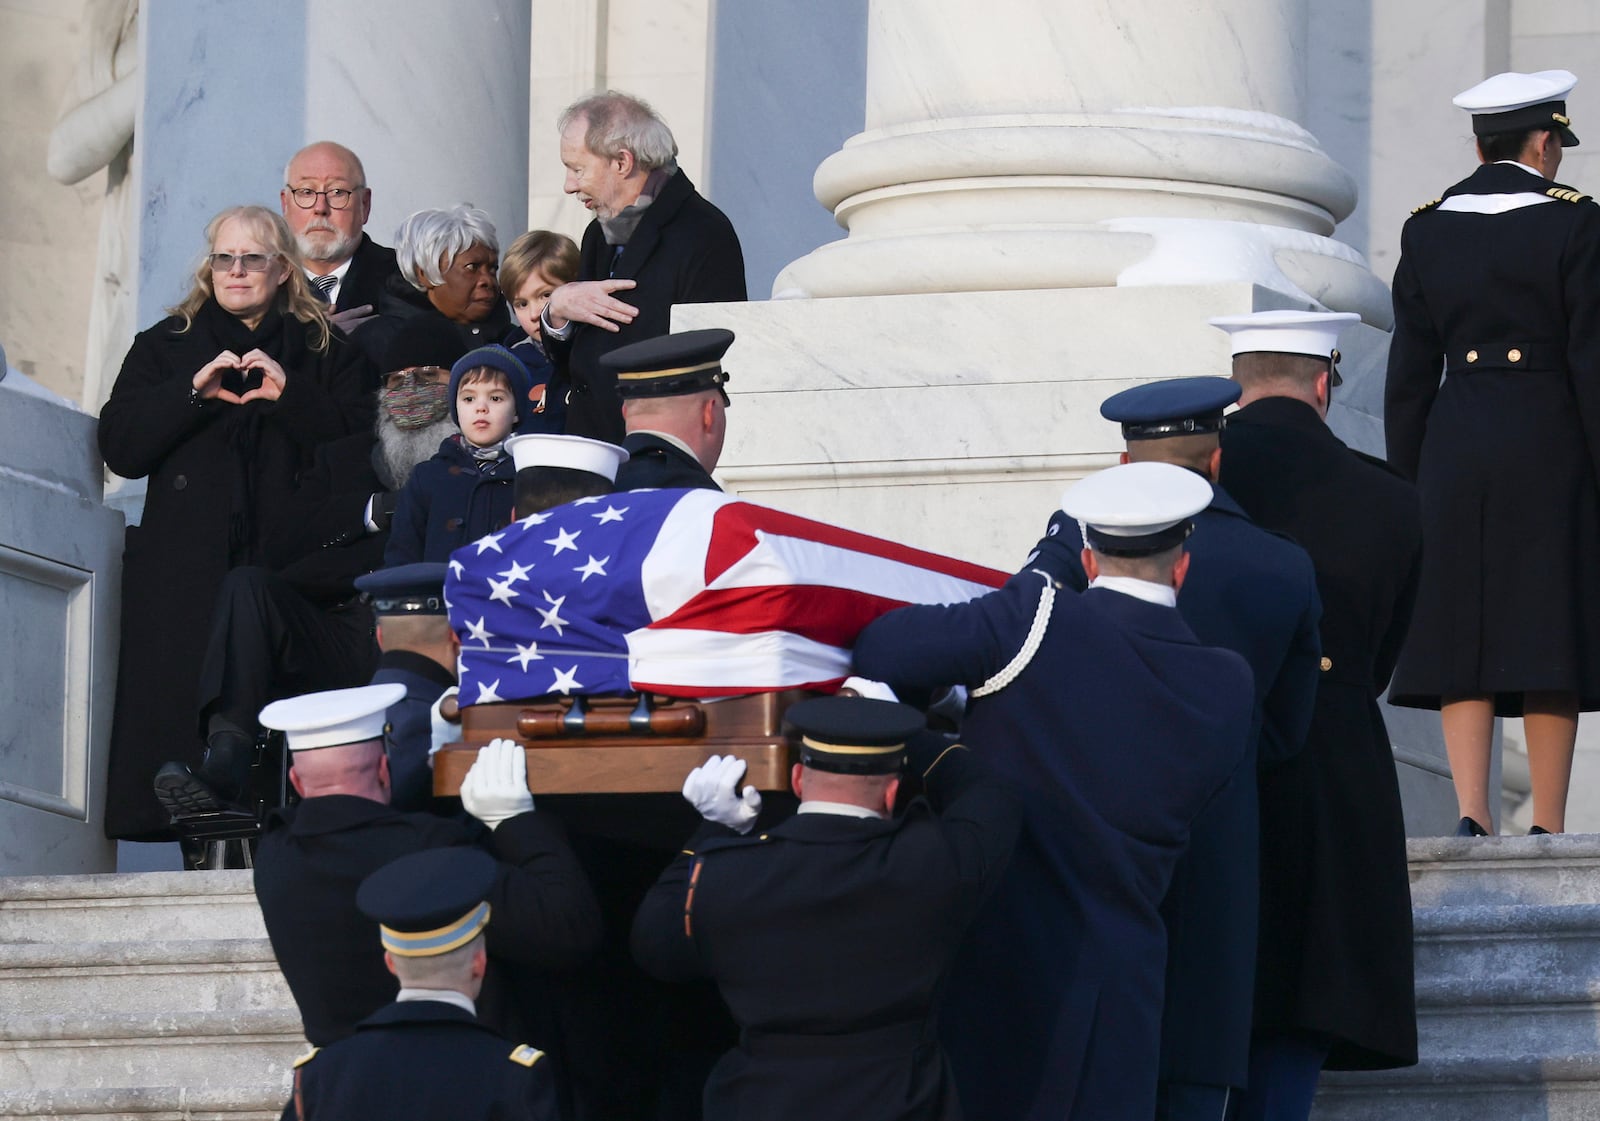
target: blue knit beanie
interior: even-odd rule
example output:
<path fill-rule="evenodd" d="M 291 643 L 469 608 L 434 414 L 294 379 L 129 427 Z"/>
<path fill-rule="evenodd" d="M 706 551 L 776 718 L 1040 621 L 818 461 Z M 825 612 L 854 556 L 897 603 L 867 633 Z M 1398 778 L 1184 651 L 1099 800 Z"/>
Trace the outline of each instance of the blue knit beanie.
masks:
<path fill-rule="evenodd" d="M 504 373 L 516 404 L 517 420 L 514 431 L 522 432 L 534 416 L 536 388 L 531 374 L 522 361 L 503 345 L 493 344 L 473 349 L 456 361 L 451 370 L 449 385 L 449 406 L 451 419 L 459 426 L 460 422 L 457 410 L 457 397 L 462 377 L 470 371 L 487 367 Z"/>

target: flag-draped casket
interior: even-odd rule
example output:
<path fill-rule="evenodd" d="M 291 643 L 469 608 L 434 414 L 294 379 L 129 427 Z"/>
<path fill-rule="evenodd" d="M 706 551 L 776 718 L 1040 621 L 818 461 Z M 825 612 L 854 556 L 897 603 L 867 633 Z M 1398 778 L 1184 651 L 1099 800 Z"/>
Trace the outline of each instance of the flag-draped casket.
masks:
<path fill-rule="evenodd" d="M 445 591 L 452 625 L 461 639 L 461 704 L 476 705 L 548 695 L 606 694 L 637 690 L 674 697 L 709 698 L 800 688 L 831 691 L 850 673 L 850 648 L 865 623 L 898 605 L 963 602 L 1002 584 L 1006 574 L 761 506 L 710 490 L 626 491 L 583 500 L 527 517 L 454 553 Z"/>

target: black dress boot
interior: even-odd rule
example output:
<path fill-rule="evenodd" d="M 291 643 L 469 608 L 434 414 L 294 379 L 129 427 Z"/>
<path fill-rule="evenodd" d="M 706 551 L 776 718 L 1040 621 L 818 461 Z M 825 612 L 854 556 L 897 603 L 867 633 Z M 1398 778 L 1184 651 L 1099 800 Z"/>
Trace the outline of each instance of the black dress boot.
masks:
<path fill-rule="evenodd" d="M 254 756 L 254 740 L 241 732 L 220 731 L 211 734 L 203 763 L 198 774 L 182 763 L 170 762 L 159 768 L 154 780 L 154 790 L 164 809 L 175 819 L 241 808 L 235 805 L 242 794 Z"/>

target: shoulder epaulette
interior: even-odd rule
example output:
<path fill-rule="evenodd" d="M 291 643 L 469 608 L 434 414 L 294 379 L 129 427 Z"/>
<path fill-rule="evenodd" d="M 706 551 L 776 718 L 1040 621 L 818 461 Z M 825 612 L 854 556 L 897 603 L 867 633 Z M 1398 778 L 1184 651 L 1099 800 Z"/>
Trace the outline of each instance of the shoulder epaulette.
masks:
<path fill-rule="evenodd" d="M 1411 210 L 1411 214 L 1415 215 L 1430 210 L 1442 204 L 1443 198 L 1439 197 Z"/>
<path fill-rule="evenodd" d="M 520 1044 L 513 1049 L 508 1057 L 511 1061 L 523 1066 L 530 1068 L 544 1056 L 543 1052 L 531 1046 L 524 1044 Z"/>
<path fill-rule="evenodd" d="M 319 1053 L 320 1047 L 312 1047 L 308 1052 L 294 1060 L 293 1067 L 298 1068 L 307 1063 Z"/>
<path fill-rule="evenodd" d="M 1551 187 L 1545 193 L 1552 198 L 1573 203 L 1578 203 L 1591 201 L 1592 196 L 1571 189 L 1559 187 Z"/>

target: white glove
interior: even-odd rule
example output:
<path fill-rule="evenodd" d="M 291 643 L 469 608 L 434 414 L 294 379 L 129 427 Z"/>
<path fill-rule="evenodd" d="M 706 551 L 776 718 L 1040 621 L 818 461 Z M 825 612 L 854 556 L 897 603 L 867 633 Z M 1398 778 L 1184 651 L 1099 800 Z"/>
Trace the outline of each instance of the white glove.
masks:
<path fill-rule="evenodd" d="M 460 796 L 465 810 L 492 830 L 505 820 L 534 809 L 534 801 L 528 786 L 524 749 L 512 739 L 494 739 L 478 751 L 477 757 L 461 783 Z"/>
<path fill-rule="evenodd" d="M 430 711 L 431 733 L 431 740 L 428 756 L 429 768 L 433 767 L 434 757 L 446 744 L 455 741 L 458 737 L 459 726 L 444 719 L 441 713 L 441 706 L 446 698 L 458 695 L 460 689 L 456 686 L 451 686 L 444 691 L 431 707 Z"/>
<path fill-rule="evenodd" d="M 882 682 L 857 676 L 849 676 L 841 685 L 841 691 L 850 690 L 860 697 L 897 703 L 898 698 L 890 687 Z"/>
<path fill-rule="evenodd" d="M 733 755 L 712 757 L 687 775 L 682 791 L 683 795 L 705 819 L 728 827 L 740 833 L 748 833 L 753 826 L 762 806 L 761 794 L 752 786 L 746 785 L 740 794 L 734 789 L 746 770 L 745 760 Z"/>

